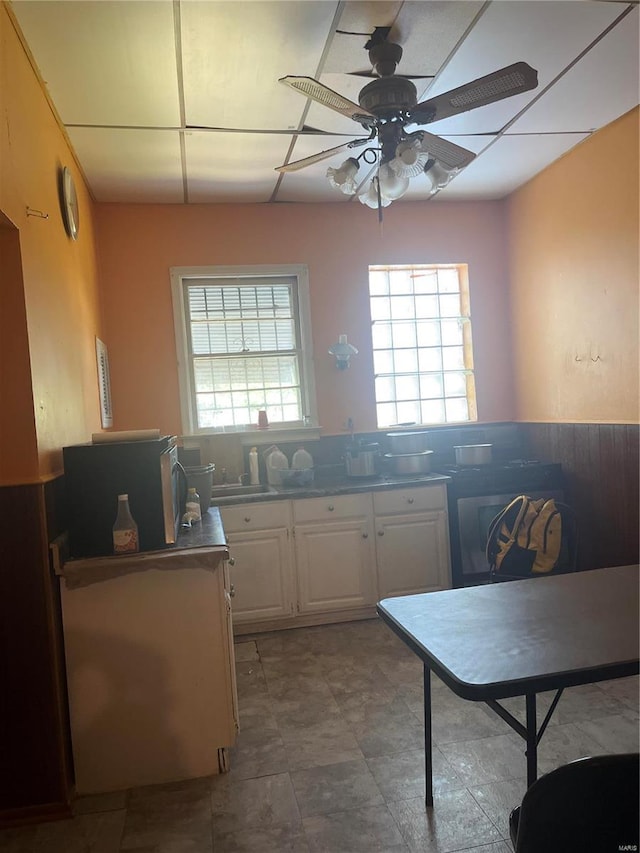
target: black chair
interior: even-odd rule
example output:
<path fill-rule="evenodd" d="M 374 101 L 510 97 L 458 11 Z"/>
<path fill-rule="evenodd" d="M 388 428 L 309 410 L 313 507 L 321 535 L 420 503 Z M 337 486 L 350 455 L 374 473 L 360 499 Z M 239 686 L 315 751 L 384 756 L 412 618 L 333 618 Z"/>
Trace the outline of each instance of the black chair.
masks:
<path fill-rule="evenodd" d="M 547 572 L 535 572 L 524 569 L 518 572 L 505 571 L 504 565 L 499 571 L 496 567 L 495 558 L 498 550 L 496 541 L 500 531 L 500 525 L 493 524 L 500 514 L 499 512 L 489 526 L 489 537 L 487 543 L 486 550 L 489 567 L 489 579 L 491 583 L 505 581 L 520 580 L 526 578 L 533 578 L 572 572 L 576 571 L 578 542 L 577 519 L 574 511 L 569 505 L 555 500 L 555 504 L 561 519 L 561 539 L 560 550 L 557 561 L 551 570 Z"/>
<path fill-rule="evenodd" d="M 516 853 L 605 853 L 639 849 L 639 754 L 621 754 L 597 756 L 576 760 L 540 777 L 526 792 L 520 806 L 512 811 L 509 820 L 510 836 Z"/>

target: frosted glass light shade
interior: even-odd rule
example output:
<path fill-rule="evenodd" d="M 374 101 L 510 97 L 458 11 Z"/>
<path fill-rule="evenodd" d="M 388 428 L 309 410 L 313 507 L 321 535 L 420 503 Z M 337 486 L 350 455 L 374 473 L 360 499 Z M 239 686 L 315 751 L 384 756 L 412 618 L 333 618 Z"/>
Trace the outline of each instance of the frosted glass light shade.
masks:
<path fill-rule="evenodd" d="M 361 192 L 358 196 L 359 201 L 363 204 L 373 209 L 378 209 L 378 194 L 375 179 L 373 179 L 369 184 L 367 188 Z M 384 195 L 381 190 L 380 205 L 385 208 L 391 204 L 392 199 Z"/>
<path fill-rule="evenodd" d="M 397 145 L 394 159 L 390 161 L 389 165 L 396 175 L 409 178 L 417 176 L 421 174 L 429 158 L 429 153 L 422 146 L 421 140 L 415 138 L 404 140 Z"/>
<path fill-rule="evenodd" d="M 330 184 L 335 188 L 339 189 L 343 193 L 349 195 L 354 195 L 356 191 L 356 182 L 355 178 L 359 169 L 359 162 L 354 158 L 349 158 L 338 168 L 329 167 L 326 174 Z"/>
<path fill-rule="evenodd" d="M 427 178 L 432 182 L 431 194 L 436 192 L 436 191 L 444 188 L 460 170 L 457 167 L 449 170 L 442 166 L 439 162 L 435 162 L 426 173 Z"/>
<path fill-rule="evenodd" d="M 392 169 L 388 163 L 384 163 L 380 168 L 378 174 L 380 185 L 381 194 L 391 200 L 395 200 L 401 198 L 405 193 L 409 186 L 409 177 L 399 175 Z"/>

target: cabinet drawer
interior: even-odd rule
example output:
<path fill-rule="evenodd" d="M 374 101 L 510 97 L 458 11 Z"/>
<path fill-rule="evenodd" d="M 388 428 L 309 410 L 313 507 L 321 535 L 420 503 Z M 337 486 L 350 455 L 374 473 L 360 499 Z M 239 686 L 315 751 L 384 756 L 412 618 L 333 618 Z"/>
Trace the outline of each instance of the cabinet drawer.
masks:
<path fill-rule="evenodd" d="M 356 494 L 352 495 L 330 496 L 319 498 L 310 498 L 293 501 L 293 515 L 294 523 L 313 521 L 325 521 L 345 518 L 366 516 L 371 514 L 371 499 L 370 494 Z"/>
<path fill-rule="evenodd" d="M 289 501 L 274 501 L 261 503 L 257 502 L 227 507 L 220 507 L 220 513 L 226 534 L 243 531 L 289 527 Z"/>
<path fill-rule="evenodd" d="M 376 516 L 390 514 L 429 510 L 437 510 L 446 508 L 446 487 L 442 485 L 408 488 L 403 488 L 386 491 L 373 492 L 374 513 Z"/>

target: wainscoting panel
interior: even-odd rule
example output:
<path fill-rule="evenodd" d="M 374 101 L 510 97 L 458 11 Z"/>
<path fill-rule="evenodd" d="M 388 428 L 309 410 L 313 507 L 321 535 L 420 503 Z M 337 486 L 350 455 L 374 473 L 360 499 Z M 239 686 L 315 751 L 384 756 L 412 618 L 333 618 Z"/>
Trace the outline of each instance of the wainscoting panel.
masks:
<path fill-rule="evenodd" d="M 546 461 L 561 462 L 564 471 L 567 489 L 566 501 L 577 511 L 580 537 L 578 567 L 584 569 L 639 563 L 640 525 L 639 521 L 640 443 L 640 429 L 639 425 L 550 423 L 544 424 L 528 423 L 521 426 L 529 455 Z"/>
<path fill-rule="evenodd" d="M 70 816 L 71 771 L 68 720 L 58 582 L 50 566 L 48 542 L 58 534 L 55 505 L 56 484 L 52 483 L 0 487 L 0 534 L 3 545 L 0 566 L 0 826 Z"/>

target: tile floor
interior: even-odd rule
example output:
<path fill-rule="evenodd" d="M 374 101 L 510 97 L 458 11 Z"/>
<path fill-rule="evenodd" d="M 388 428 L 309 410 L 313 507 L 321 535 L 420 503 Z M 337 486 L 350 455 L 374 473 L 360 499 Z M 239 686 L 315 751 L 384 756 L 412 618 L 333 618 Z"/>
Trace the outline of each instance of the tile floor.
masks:
<path fill-rule="evenodd" d="M 227 775 L 81 798 L 75 802 L 74 819 L 0 832 L 1 853 L 300 853 L 418 853 L 443 853 L 472 850 L 476 853 L 510 853 L 507 820 L 510 809 L 519 802 L 525 788 L 523 742 L 507 725 L 484 706 L 460 700 L 439 681 L 433 678 L 433 710 L 435 808 L 425 814 L 423 773 L 422 668 L 418 660 L 378 619 L 259 635 L 236 643 L 241 733 L 231 756 L 231 770 Z M 573 688 L 564 694 L 539 748 L 540 772 L 588 754 L 638 750 L 638 678 Z M 505 702 L 517 715 L 522 714 L 521 700 Z"/>

